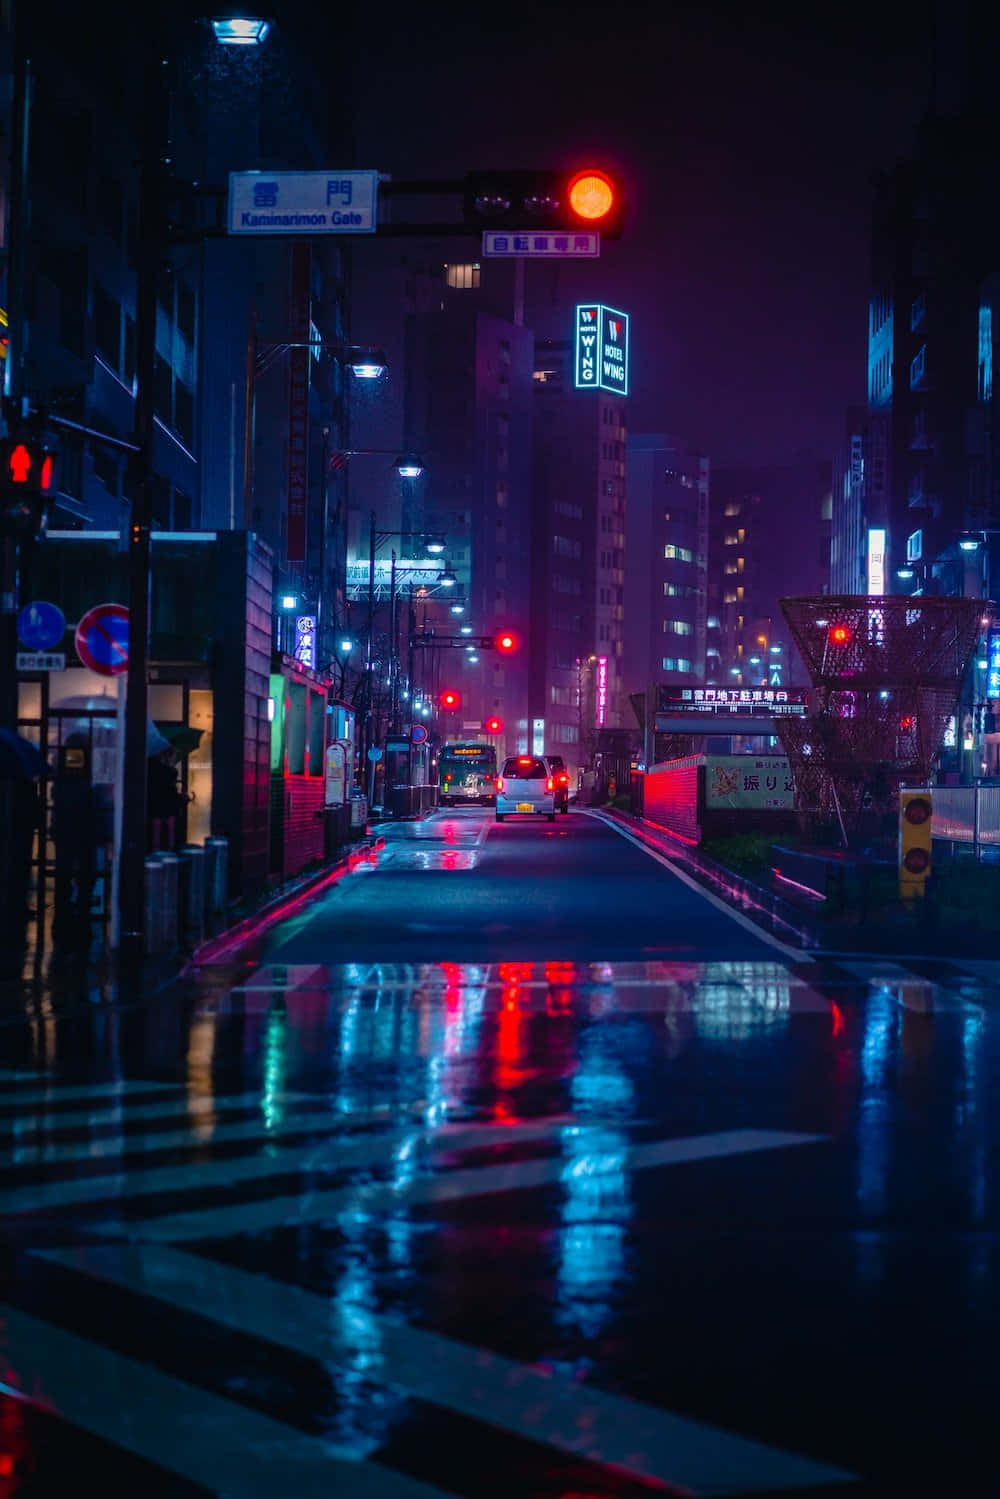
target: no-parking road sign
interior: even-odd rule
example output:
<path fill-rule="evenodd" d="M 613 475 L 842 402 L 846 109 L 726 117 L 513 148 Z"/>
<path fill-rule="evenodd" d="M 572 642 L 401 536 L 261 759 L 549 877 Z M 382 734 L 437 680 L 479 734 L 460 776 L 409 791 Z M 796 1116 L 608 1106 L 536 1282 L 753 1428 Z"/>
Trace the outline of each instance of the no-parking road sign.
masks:
<path fill-rule="evenodd" d="M 91 609 L 82 617 L 77 626 L 75 636 L 76 651 L 83 664 L 100 675 L 117 676 L 127 671 L 129 647 L 129 611 L 126 606 L 116 603 L 105 603 Z"/>

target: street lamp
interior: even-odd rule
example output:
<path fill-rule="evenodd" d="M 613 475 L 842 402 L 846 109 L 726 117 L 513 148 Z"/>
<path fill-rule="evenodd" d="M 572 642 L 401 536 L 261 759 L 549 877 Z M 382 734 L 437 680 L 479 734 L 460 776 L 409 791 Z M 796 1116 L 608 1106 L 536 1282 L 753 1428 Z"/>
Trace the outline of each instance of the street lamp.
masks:
<path fill-rule="evenodd" d="M 424 541 L 424 545 L 427 552 L 433 555 L 442 554 L 445 550 L 446 544 L 444 538 L 440 536 L 427 536 Z"/>
<path fill-rule="evenodd" d="M 345 362 L 349 370 L 359 380 L 376 380 L 385 376 L 388 370 L 388 363 L 382 351 L 374 348 L 367 349 L 353 346 L 348 352 Z"/>
<path fill-rule="evenodd" d="M 270 22 L 260 17 L 234 16 L 213 18 L 210 23 L 216 39 L 220 44 L 230 46 L 258 46 L 264 42 L 270 30 Z"/>
<path fill-rule="evenodd" d="M 396 470 L 401 478 L 412 479 L 418 478 L 424 471 L 424 466 L 419 456 L 414 454 L 406 454 L 398 456 L 395 463 Z"/>
<path fill-rule="evenodd" d="M 450 566 L 446 566 L 437 576 L 437 583 L 441 586 L 447 588 L 454 587 L 457 583 L 457 576 Z"/>

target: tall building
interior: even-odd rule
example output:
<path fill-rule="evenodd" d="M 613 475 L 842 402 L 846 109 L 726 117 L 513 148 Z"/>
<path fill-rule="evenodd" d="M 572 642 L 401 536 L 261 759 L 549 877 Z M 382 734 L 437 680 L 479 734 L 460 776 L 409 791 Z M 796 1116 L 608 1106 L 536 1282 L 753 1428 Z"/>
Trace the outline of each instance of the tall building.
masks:
<path fill-rule="evenodd" d="M 629 695 L 645 692 L 655 681 L 679 686 L 705 681 L 708 564 L 709 458 L 691 453 L 681 441 L 663 434 L 628 434 L 628 505 L 626 523 L 625 643 L 623 681 Z"/>
<path fill-rule="evenodd" d="M 632 727 L 625 672 L 625 541 L 627 442 L 625 397 L 604 389 L 579 388 L 573 367 L 578 352 L 570 341 L 540 341 L 535 353 L 532 603 L 530 638 L 530 749 L 550 748 L 579 768 L 592 762 L 601 730 Z"/>

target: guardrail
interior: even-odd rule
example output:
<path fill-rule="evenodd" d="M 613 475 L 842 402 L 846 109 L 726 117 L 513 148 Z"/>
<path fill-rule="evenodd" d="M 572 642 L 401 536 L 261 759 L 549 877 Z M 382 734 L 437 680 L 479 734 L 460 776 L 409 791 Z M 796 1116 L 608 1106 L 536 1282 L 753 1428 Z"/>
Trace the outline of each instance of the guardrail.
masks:
<path fill-rule="evenodd" d="M 965 787 L 934 787 L 932 791 L 932 838 L 956 844 L 970 844 L 978 859 L 984 846 L 1000 847 L 1000 786 L 975 786 Z"/>

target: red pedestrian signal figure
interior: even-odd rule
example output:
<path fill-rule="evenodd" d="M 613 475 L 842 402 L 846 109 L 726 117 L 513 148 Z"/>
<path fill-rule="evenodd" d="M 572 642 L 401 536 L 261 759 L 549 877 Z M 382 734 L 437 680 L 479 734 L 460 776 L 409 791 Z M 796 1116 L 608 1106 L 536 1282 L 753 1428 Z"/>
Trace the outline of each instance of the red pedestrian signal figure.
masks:
<path fill-rule="evenodd" d="M 503 720 L 495 715 L 486 720 L 484 727 L 486 733 L 493 735 L 499 735 L 503 730 Z"/>
<path fill-rule="evenodd" d="M 518 638 L 511 630 L 504 630 L 497 633 L 495 637 L 495 647 L 501 654 L 510 654 L 517 650 L 519 643 Z"/>
<path fill-rule="evenodd" d="M 451 689 L 444 689 L 440 695 L 440 706 L 443 711 L 457 711 L 461 706 L 461 695 L 457 690 Z"/>
<path fill-rule="evenodd" d="M 8 467 L 11 483 L 20 485 L 27 484 L 31 475 L 32 463 L 31 455 L 26 445 L 19 442 L 10 451 L 8 462 Z"/>
<path fill-rule="evenodd" d="M 54 473 L 54 455 L 45 448 L 42 442 L 32 439 L 26 440 L 16 439 L 0 443 L 0 477 L 7 489 L 22 492 L 43 493 L 51 489 Z"/>

